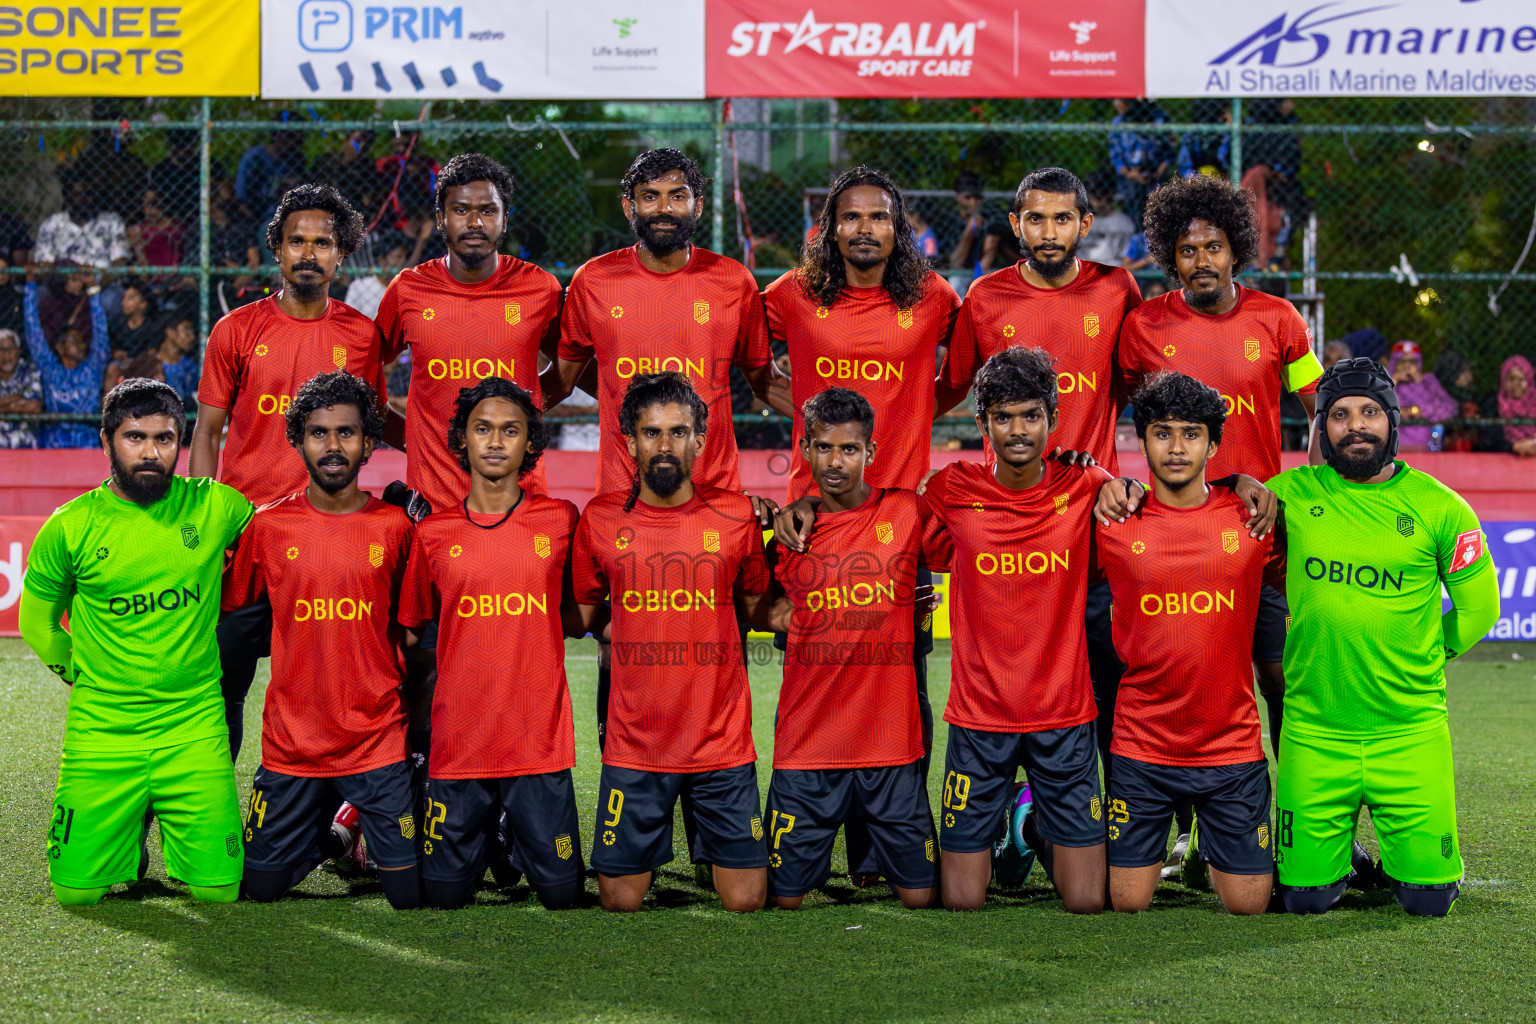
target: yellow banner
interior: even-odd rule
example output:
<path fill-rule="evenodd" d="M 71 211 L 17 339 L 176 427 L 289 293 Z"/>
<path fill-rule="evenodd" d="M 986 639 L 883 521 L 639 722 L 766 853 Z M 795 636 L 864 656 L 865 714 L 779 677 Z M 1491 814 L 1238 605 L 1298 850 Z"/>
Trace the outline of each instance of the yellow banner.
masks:
<path fill-rule="evenodd" d="M 259 0 L 188 0 L 166 3 L 125 0 L 85 0 L 77 5 L 50 0 L 23 0 L 19 7 L 0 3 L 0 96 L 181 96 L 254 95 L 259 93 Z"/>

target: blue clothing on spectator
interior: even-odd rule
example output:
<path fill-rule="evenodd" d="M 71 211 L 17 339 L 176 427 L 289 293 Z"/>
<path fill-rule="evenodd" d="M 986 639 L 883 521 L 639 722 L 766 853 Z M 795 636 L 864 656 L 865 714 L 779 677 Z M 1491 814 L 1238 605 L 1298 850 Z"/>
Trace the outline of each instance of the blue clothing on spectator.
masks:
<path fill-rule="evenodd" d="M 173 388 L 183 400 L 195 398 L 200 376 L 200 364 L 190 355 L 186 355 L 176 363 L 162 362 L 162 369 L 167 384 Z"/>
<path fill-rule="evenodd" d="M 937 236 L 931 226 L 924 228 L 921 232 L 913 231 L 912 235 L 914 243 L 921 256 L 926 260 L 933 260 L 939 256 L 939 245 Z"/>
<path fill-rule="evenodd" d="M 1188 133 L 1182 138 L 1177 160 L 1177 170 L 1180 178 L 1188 178 L 1203 172 L 1203 167 L 1212 167 L 1218 175 L 1225 176 L 1230 168 L 1230 157 L 1231 137 L 1227 133 L 1219 136 L 1203 133 Z"/>
<path fill-rule="evenodd" d="M 278 193 L 282 177 L 291 172 L 286 160 L 271 155 L 264 144 L 257 144 L 246 151 L 238 164 L 235 185 L 236 196 L 258 215 L 275 207 L 279 197 Z"/>
<path fill-rule="evenodd" d="M 1109 158 L 1118 175 L 1129 169 L 1138 169 L 1151 172 L 1170 159 L 1169 146 L 1161 134 L 1144 135 L 1130 129 L 1122 129 L 1109 134 Z M 1139 113 L 1135 121 L 1161 124 L 1167 122 L 1167 114 L 1159 108 L 1154 107 L 1148 112 Z M 1117 125 L 1127 123 L 1126 115 L 1117 115 L 1111 122 Z"/>
<path fill-rule="evenodd" d="M 1128 264 L 1147 258 L 1148 253 L 1145 232 L 1138 232 L 1129 239 L 1122 257 Z"/>
<path fill-rule="evenodd" d="M 99 413 L 104 370 L 112 354 L 105 316 L 99 294 L 88 297 L 93 327 L 90 350 L 86 359 L 72 369 L 64 367 L 44 336 L 38 310 L 37 285 L 29 281 L 24 288 L 24 312 L 28 353 L 41 374 L 44 390 L 44 407 L 47 412 Z M 42 426 L 41 448 L 93 448 L 99 446 L 99 430 L 95 425 L 76 423 L 47 423 Z"/>

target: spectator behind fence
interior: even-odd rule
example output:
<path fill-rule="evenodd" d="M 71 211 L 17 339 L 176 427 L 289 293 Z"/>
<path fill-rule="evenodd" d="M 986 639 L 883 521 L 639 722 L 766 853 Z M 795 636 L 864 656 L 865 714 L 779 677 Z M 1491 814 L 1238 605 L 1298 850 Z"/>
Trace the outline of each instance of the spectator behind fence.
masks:
<path fill-rule="evenodd" d="M 34 273 L 29 270 L 24 292 L 24 313 L 26 321 L 26 343 L 30 358 L 36 363 L 42 377 L 45 412 L 94 414 L 99 411 L 102 376 L 110 356 L 109 337 L 98 288 L 92 288 L 88 300 L 92 325 L 91 340 L 87 341 L 84 332 L 79 327 L 67 327 L 51 338 L 45 336 L 41 320 Z M 99 445 L 97 426 L 85 423 L 46 423 L 41 432 L 42 448 L 90 448 Z"/>
<path fill-rule="evenodd" d="M 1275 271 L 1283 269 L 1280 264 L 1283 253 L 1276 253 L 1289 235 L 1289 223 L 1284 206 L 1271 198 L 1271 184 L 1279 177 L 1279 172 L 1267 165 L 1255 164 L 1245 173 L 1241 182 L 1242 188 L 1251 194 L 1259 232 L 1258 257 L 1255 265 L 1258 269 Z"/>
<path fill-rule="evenodd" d="M 9 263 L 0 259 L 0 327 L 12 330 L 20 337 L 25 328 L 25 322 L 22 313 L 22 303 L 20 279 L 8 273 Z"/>
<path fill-rule="evenodd" d="M 155 351 L 147 351 L 124 363 L 111 363 L 104 374 L 101 390 L 102 399 L 114 388 L 125 380 L 137 378 L 151 379 L 165 383 L 166 379 L 160 358 Z"/>
<path fill-rule="evenodd" d="M 59 266 L 57 273 L 50 275 L 38 298 L 38 317 L 45 337 L 51 339 L 67 329 L 79 329 L 87 342 L 94 342 L 89 290 L 92 286 L 92 274 L 65 262 Z"/>
<path fill-rule="evenodd" d="M 296 131 L 274 131 L 266 140 L 247 149 L 238 164 L 234 188 L 235 195 L 249 210 L 254 223 L 264 223 L 276 206 L 283 189 L 284 179 L 304 175 L 304 161 Z"/>
<path fill-rule="evenodd" d="M 1443 421 L 1455 418 L 1459 412 L 1456 403 L 1446 392 L 1434 374 L 1423 372 L 1421 349 L 1417 342 L 1406 340 L 1395 343 L 1392 347 L 1388 370 L 1394 381 L 1403 419 L 1428 421 L 1430 425 L 1403 425 L 1399 433 L 1401 450 L 1438 450 L 1442 447 L 1445 428 Z"/>
<path fill-rule="evenodd" d="M 1129 239 L 1119 261 L 1122 266 L 1133 273 L 1151 266 L 1152 260 L 1147 247 L 1145 232 L 1136 232 Z"/>
<path fill-rule="evenodd" d="M 429 216 L 435 207 L 435 182 L 440 166 L 425 150 L 419 137 L 398 135 L 390 140 L 390 153 L 375 161 L 375 185 L 386 219 L 410 233 L 424 214 Z"/>
<path fill-rule="evenodd" d="M 67 180 L 64 197 L 65 209 L 44 219 L 38 229 L 33 258 L 35 262 L 47 264 L 69 263 L 100 268 L 128 264 L 133 254 L 128 242 L 122 217 L 118 213 L 101 210 L 84 177 L 76 173 Z"/>
<path fill-rule="evenodd" d="M 194 407 L 201 367 L 197 352 L 197 334 L 195 322 L 189 316 L 164 321 L 162 342 L 157 350 L 165 382 L 175 389 L 189 407 Z"/>
<path fill-rule="evenodd" d="M 0 266 L 24 265 L 32 259 L 31 252 L 34 243 L 26 220 L 10 209 L 0 209 Z"/>
<path fill-rule="evenodd" d="M 175 222 L 186 227 L 193 225 L 199 216 L 201 183 L 200 170 L 199 134 L 194 130 L 181 129 L 167 133 L 169 155 L 148 171 L 148 187 L 158 195 L 165 212 Z M 217 182 L 225 177 L 225 169 L 223 163 L 214 159 L 210 164 L 210 181 Z"/>
<path fill-rule="evenodd" d="M 1483 414 L 1477 396 L 1475 373 L 1470 363 L 1458 349 L 1447 348 L 1442 350 L 1435 362 L 1434 373 L 1447 394 L 1457 403 L 1459 417 L 1478 418 Z M 1482 450 L 1502 450 L 1504 443 L 1502 430 L 1496 427 L 1472 426 L 1461 426 L 1450 430 L 1444 449 L 1461 451 Z"/>
<path fill-rule="evenodd" d="M 908 225 L 918 252 L 930 266 L 937 265 L 940 255 L 940 248 L 937 236 L 930 223 L 930 208 L 923 197 L 916 197 L 907 208 L 906 214 Z"/>
<path fill-rule="evenodd" d="M 1373 327 L 1365 327 L 1345 335 L 1341 341 L 1349 347 L 1354 357 L 1364 357 L 1384 361 L 1388 355 L 1390 343 L 1380 330 Z"/>
<path fill-rule="evenodd" d="M 381 196 L 379 190 L 379 175 L 369 154 L 374 138 L 374 132 L 355 130 L 349 133 L 338 150 L 321 155 L 316 161 L 313 172 L 314 180 L 334 186 L 359 210 L 368 218 L 377 211 Z"/>
<path fill-rule="evenodd" d="M 383 269 L 379 273 L 359 275 L 352 280 L 347 289 L 344 302 L 371 319 L 376 317 L 379 306 L 389 282 L 405 267 L 410 244 L 403 234 L 391 228 L 387 233 L 381 233 L 381 237 L 374 239 L 371 250 L 380 261 Z"/>
<path fill-rule="evenodd" d="M 22 357 L 21 344 L 16 332 L 8 328 L 0 328 L 0 414 L 37 414 L 44 410 L 44 395 L 41 377 L 35 363 Z M 31 448 L 38 446 L 36 432 L 29 423 L 0 420 L 0 449 Z"/>
<path fill-rule="evenodd" d="M 1340 361 L 1354 357 L 1350 347 L 1344 340 L 1335 340 L 1325 343 L 1322 352 L 1322 365 L 1325 370 Z"/>
<path fill-rule="evenodd" d="M 1227 131 L 1190 132 L 1182 137 L 1177 159 L 1178 174 L 1182 177 L 1190 177 L 1197 174 L 1225 177 L 1229 176 L 1231 136 Z M 1191 106 L 1191 121 L 1199 124 L 1230 125 L 1231 119 L 1230 101 L 1222 98 L 1203 97 L 1195 99 Z"/>
<path fill-rule="evenodd" d="M 158 192 L 147 190 L 142 193 L 141 218 L 127 229 L 128 240 L 135 253 L 138 264 L 145 266 L 177 266 L 183 262 L 184 248 L 184 229 L 168 216 L 163 207 Z M 156 278 L 157 283 L 175 287 L 181 283 L 175 274 Z"/>
<path fill-rule="evenodd" d="M 1117 196 L 1135 225 L 1140 226 L 1146 197 L 1150 189 L 1167 175 L 1173 155 L 1168 139 L 1160 132 L 1125 128 L 1109 134 L 1109 160 L 1117 176 Z M 1117 114 L 1111 123 L 1117 125 L 1163 124 L 1168 121 L 1167 114 L 1150 99 L 1114 99 Z"/>
<path fill-rule="evenodd" d="M 964 221 L 963 228 L 949 256 L 949 267 L 958 270 L 970 270 L 969 275 L 952 281 L 963 294 L 964 283 L 986 274 L 999 267 L 1012 265 L 1018 258 L 1018 241 L 1005 217 L 990 217 L 984 208 L 983 180 L 974 172 L 963 172 L 957 177 L 954 188 L 957 206 Z"/>
<path fill-rule="evenodd" d="M 1087 182 L 1094 219 L 1080 251 L 1081 258 L 1113 266 L 1118 264 L 1132 236 L 1138 232 L 1138 227 L 1117 204 L 1114 197 L 1116 188 L 1114 178 L 1103 171 L 1091 175 Z"/>
<path fill-rule="evenodd" d="M 130 359 L 157 346 L 160 342 L 161 330 L 155 312 L 153 298 L 146 286 L 136 282 L 131 282 L 123 286 L 121 302 L 121 315 L 109 322 L 109 334 L 113 356 L 117 360 Z"/>
<path fill-rule="evenodd" d="M 1533 385 L 1532 363 L 1523 355 L 1514 355 L 1505 360 L 1501 368 L 1501 386 L 1491 403 L 1490 412 L 1504 419 L 1536 419 L 1536 389 Z M 1536 424 L 1504 424 L 1502 430 L 1506 449 L 1522 457 L 1536 456 Z"/>

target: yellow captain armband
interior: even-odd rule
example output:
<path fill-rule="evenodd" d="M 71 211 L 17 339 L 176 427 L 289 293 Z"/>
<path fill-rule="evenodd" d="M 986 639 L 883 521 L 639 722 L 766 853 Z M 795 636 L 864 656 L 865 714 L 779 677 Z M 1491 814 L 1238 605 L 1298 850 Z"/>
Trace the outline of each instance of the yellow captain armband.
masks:
<path fill-rule="evenodd" d="M 1286 365 L 1283 371 L 1284 383 L 1287 390 L 1294 393 L 1318 380 L 1322 375 L 1323 369 L 1315 354 L 1309 351 L 1302 357 Z"/>

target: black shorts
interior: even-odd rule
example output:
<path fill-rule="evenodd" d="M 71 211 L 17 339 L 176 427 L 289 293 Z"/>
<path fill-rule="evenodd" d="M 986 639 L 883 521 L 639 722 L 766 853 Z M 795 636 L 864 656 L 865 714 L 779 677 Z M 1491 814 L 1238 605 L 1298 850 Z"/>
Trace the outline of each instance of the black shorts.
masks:
<path fill-rule="evenodd" d="M 1283 661 L 1286 636 L 1289 628 L 1291 616 L 1286 598 L 1267 583 L 1262 586 L 1254 633 L 1252 652 L 1252 660 L 1259 663 L 1279 663 Z"/>
<path fill-rule="evenodd" d="M 873 852 L 873 868 L 896 885 L 915 890 L 939 885 L 935 829 L 929 799 L 919 761 L 906 765 L 857 769 L 773 770 L 767 800 L 770 893 L 796 898 L 823 884 L 830 875 L 832 850 L 840 826 L 854 821 L 864 824 Z"/>
<path fill-rule="evenodd" d="M 431 881 L 456 882 L 480 879 L 487 866 L 487 838 L 497 830 L 504 812 L 507 854 L 513 866 L 522 871 L 536 888 L 580 883 L 584 872 L 576 802 L 571 770 L 489 779 L 431 779 L 427 782 L 422 847 L 423 877 Z"/>
<path fill-rule="evenodd" d="M 415 805 L 411 785 L 411 760 L 407 760 L 358 774 L 323 778 L 287 775 L 259 766 L 254 777 L 244 832 L 246 869 L 261 871 L 288 871 L 307 861 L 323 860 L 321 840 L 330 833 L 332 819 L 343 800 L 356 807 L 370 860 L 382 868 L 406 868 L 417 863 Z"/>
<path fill-rule="evenodd" d="M 1109 839 L 1108 862 L 1111 867 L 1138 868 L 1164 861 L 1176 802 L 1186 799 L 1194 803 L 1199 852 L 1216 870 L 1235 875 L 1269 874 L 1273 867 L 1270 821 L 1271 789 L 1267 761 L 1217 766 L 1168 766 L 1149 763 L 1115 754 L 1106 813 Z"/>
<path fill-rule="evenodd" d="M 1001 832 L 1004 809 L 1011 799 L 1017 768 L 1024 767 L 1033 795 L 1036 826 L 1042 839 L 1067 847 L 1089 847 L 1105 842 L 1094 722 L 1032 733 L 993 733 L 952 725 L 949 730 L 941 814 L 941 849 L 962 854 L 990 850 Z"/>
<path fill-rule="evenodd" d="M 594 869 L 611 876 L 642 874 L 656 869 L 673 859 L 673 810 L 684 793 L 691 800 L 695 827 L 694 858 L 727 869 L 765 868 L 768 862 L 754 762 L 732 768 L 695 773 L 652 772 L 602 765 L 592 862 Z"/>

